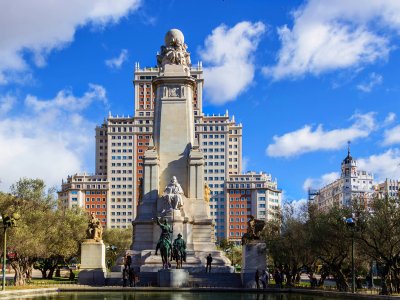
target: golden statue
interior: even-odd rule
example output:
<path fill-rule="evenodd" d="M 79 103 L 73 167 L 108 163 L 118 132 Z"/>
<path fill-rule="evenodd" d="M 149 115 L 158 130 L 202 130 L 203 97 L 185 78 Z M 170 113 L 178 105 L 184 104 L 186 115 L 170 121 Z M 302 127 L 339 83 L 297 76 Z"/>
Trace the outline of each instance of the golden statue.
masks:
<path fill-rule="evenodd" d="M 98 242 L 99 242 L 102 240 L 103 228 L 99 219 L 97 219 L 94 212 L 91 212 L 90 217 L 88 224 L 88 227 L 86 231 L 87 237 L 87 239 L 92 239 Z"/>
<path fill-rule="evenodd" d="M 209 203 L 210 200 L 211 190 L 207 184 L 205 184 L 204 187 L 204 198 L 205 202 Z"/>

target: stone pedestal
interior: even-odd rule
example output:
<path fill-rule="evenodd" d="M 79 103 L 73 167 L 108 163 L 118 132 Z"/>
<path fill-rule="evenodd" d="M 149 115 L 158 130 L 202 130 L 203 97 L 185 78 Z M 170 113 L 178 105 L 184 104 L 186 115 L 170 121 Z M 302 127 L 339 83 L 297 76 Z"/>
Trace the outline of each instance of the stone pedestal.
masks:
<path fill-rule="evenodd" d="M 206 256 L 211 253 L 213 258 L 212 267 L 212 273 L 233 273 L 234 269 L 231 265 L 230 261 L 225 255 L 223 251 L 216 250 L 207 252 L 203 251 L 199 251 L 187 250 L 186 262 L 183 262 L 183 269 L 191 273 L 204 273 L 206 266 Z M 131 251 L 133 259 L 133 266 L 135 267 L 139 266 L 140 272 L 157 272 L 162 269 L 162 260 L 160 254 L 154 256 L 154 250 L 145 250 L 135 255 L 133 251 Z M 172 268 L 176 268 L 176 262 L 172 260 Z"/>
<path fill-rule="evenodd" d="M 88 285 L 104 285 L 106 276 L 105 253 L 105 246 L 103 241 L 96 242 L 95 240 L 85 240 L 81 245 L 81 261 L 80 272 L 78 278 L 78 283 Z"/>
<path fill-rule="evenodd" d="M 159 287 L 187 287 L 188 285 L 189 273 L 187 270 L 181 269 L 170 269 L 166 270 L 159 270 L 157 274 L 157 282 Z"/>
<path fill-rule="evenodd" d="M 255 275 L 257 269 L 261 277 L 262 271 L 266 270 L 267 266 L 266 256 L 267 252 L 266 244 L 262 242 L 258 241 L 252 241 L 247 244 L 242 246 L 242 268 L 241 275 L 243 287 L 256 287 L 255 279 Z"/>

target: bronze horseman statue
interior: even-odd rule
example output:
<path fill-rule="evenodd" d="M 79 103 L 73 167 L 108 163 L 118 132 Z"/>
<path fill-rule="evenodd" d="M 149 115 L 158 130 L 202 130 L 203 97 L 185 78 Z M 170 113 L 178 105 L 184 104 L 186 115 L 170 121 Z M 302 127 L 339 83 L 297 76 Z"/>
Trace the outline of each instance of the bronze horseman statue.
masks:
<path fill-rule="evenodd" d="M 247 231 L 242 237 L 242 245 L 247 245 L 250 241 L 255 240 L 260 240 L 260 236 L 265 226 L 265 221 L 256 219 L 251 215 L 247 223 L 248 225 Z"/>
<path fill-rule="evenodd" d="M 169 258 L 171 254 L 172 250 L 171 240 L 170 234 L 172 234 L 172 230 L 166 219 L 165 219 L 163 223 L 160 222 L 160 217 L 157 217 L 156 221 L 159 226 L 161 229 L 161 234 L 158 243 L 157 243 L 155 255 L 157 255 L 159 248 L 161 255 L 164 269 L 168 269 L 170 266 L 170 262 Z"/>

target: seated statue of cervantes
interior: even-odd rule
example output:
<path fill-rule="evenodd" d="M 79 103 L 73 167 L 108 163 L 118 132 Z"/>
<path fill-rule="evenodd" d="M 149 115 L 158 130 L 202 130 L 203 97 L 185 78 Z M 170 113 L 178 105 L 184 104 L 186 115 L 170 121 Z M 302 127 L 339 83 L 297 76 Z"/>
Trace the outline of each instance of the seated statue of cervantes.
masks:
<path fill-rule="evenodd" d="M 183 197 L 184 193 L 182 188 L 178 182 L 175 176 L 173 176 L 170 182 L 166 187 L 163 194 L 162 198 L 167 202 L 172 209 L 178 209 L 183 206 Z"/>

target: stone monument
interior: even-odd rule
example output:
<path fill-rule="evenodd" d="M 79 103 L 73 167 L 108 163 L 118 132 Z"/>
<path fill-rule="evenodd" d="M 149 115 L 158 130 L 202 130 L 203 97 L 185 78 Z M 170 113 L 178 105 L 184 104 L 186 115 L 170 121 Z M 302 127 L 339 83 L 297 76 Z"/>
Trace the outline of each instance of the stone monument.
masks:
<path fill-rule="evenodd" d="M 100 220 L 96 218 L 94 213 L 91 213 L 86 232 L 87 238 L 81 245 L 81 259 L 80 272 L 78 278 L 78 283 L 88 285 L 104 285 L 106 276 L 105 253 L 105 246 L 102 240 L 102 236 L 103 230 Z"/>
<path fill-rule="evenodd" d="M 242 268 L 241 272 L 242 284 L 245 287 L 253 287 L 256 285 L 255 280 L 255 274 L 257 270 L 261 273 L 264 270 L 266 270 L 267 266 L 266 256 L 267 252 L 266 244 L 260 240 L 260 235 L 263 230 L 265 226 L 265 221 L 256 219 L 251 215 L 248 224 L 247 232 L 243 235 L 242 240 Z"/>
<path fill-rule="evenodd" d="M 133 258 L 132 264 L 142 272 L 156 272 L 163 267 L 160 255 L 155 255 L 155 250 L 159 240 L 161 229 L 155 222 L 157 217 L 166 220 L 172 227 L 171 242 L 181 233 L 186 243 L 186 261 L 182 268 L 192 272 L 200 272 L 205 270 L 206 257 L 210 252 L 213 257 L 213 271 L 218 272 L 233 272 L 231 264 L 222 251 L 217 251 L 214 239 L 214 223 L 210 215 L 208 204 L 204 198 L 204 167 L 203 154 L 199 149 L 198 144 L 195 139 L 193 103 L 195 84 L 195 80 L 190 74 L 190 54 L 187 49 L 182 32 L 176 29 L 172 29 L 165 35 L 165 42 L 157 58 L 159 73 L 152 83 L 155 94 L 155 102 L 153 136 L 144 155 L 144 173 L 142 197 L 139 201 L 137 217 L 133 222 L 134 232 L 133 244 L 130 253 Z"/>

